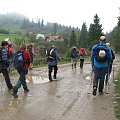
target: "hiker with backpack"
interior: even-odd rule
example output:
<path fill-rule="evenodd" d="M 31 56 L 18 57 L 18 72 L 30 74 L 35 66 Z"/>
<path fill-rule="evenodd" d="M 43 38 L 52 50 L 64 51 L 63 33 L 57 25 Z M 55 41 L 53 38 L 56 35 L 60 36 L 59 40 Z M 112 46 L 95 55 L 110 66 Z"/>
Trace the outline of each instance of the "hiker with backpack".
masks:
<path fill-rule="evenodd" d="M 30 54 L 31 60 L 30 67 L 29 65 L 29 70 L 33 70 L 33 65 L 34 59 L 34 55 L 36 55 L 34 47 L 34 43 L 32 43 L 28 45 L 27 48 Z"/>
<path fill-rule="evenodd" d="M 111 73 L 112 69 L 112 65 L 115 58 L 115 55 L 112 49 L 110 48 L 111 50 L 112 55 L 112 59 L 109 64 L 108 72 L 106 76 L 106 82 L 105 80 L 106 84 L 107 85 L 109 77 Z M 110 43 L 106 43 L 106 45 L 110 47 L 110 46 Z"/>
<path fill-rule="evenodd" d="M 75 69 L 76 67 L 78 56 L 78 52 L 76 47 L 73 47 L 73 48 L 70 55 L 71 58 L 72 70 L 74 66 Z"/>
<path fill-rule="evenodd" d="M 99 40 L 99 43 L 94 45 L 92 48 L 91 57 L 92 67 L 94 74 L 93 86 L 93 90 L 92 94 L 95 96 L 96 96 L 97 90 L 98 88 L 99 95 L 102 95 L 103 94 L 104 84 L 105 75 L 106 75 L 108 70 L 109 64 L 112 59 L 112 54 L 110 48 L 110 47 L 105 44 L 106 37 L 105 36 L 101 36 Z"/>
<path fill-rule="evenodd" d="M 14 89 L 13 88 L 13 87 L 10 80 L 9 75 L 9 74 L 8 70 L 7 70 L 10 64 L 10 62 L 8 56 L 8 42 L 7 41 L 3 41 L 1 42 L 0 55 L 0 71 L 3 75 L 5 79 L 6 84 L 8 88 L 8 90 Z"/>
<path fill-rule="evenodd" d="M 22 43 L 20 47 L 20 51 L 19 49 L 15 54 L 14 62 L 14 66 L 19 74 L 19 76 L 20 74 L 19 79 L 13 88 L 13 94 L 11 94 L 15 97 L 13 98 L 18 98 L 17 91 L 18 93 L 18 90 L 21 86 L 22 84 L 24 91 L 24 93 L 29 92 L 29 90 L 27 86 L 26 80 L 26 76 L 28 73 L 28 69 L 30 62 L 31 64 L 30 54 L 27 50 L 27 45 L 24 43 Z"/>
<path fill-rule="evenodd" d="M 51 82 L 54 80 L 52 79 L 57 80 L 57 71 L 58 69 L 57 62 L 59 59 L 59 55 L 57 50 L 53 44 L 52 47 L 46 51 L 46 55 L 48 64 L 48 73 L 49 81 Z M 52 76 L 52 72 L 54 68 L 53 78 Z"/>
<path fill-rule="evenodd" d="M 80 59 L 80 68 L 83 68 L 84 60 L 87 55 L 87 54 L 84 47 L 81 47 L 79 51 Z"/>

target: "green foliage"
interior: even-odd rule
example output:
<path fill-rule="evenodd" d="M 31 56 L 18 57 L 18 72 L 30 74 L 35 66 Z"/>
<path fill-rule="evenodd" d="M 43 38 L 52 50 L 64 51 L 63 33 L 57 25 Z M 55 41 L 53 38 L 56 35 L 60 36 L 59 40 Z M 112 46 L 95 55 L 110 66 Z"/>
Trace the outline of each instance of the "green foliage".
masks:
<path fill-rule="evenodd" d="M 91 46 L 89 46 L 91 50 L 91 47 L 96 43 L 97 43 L 101 35 L 103 35 L 102 31 L 103 29 L 102 28 L 102 24 L 100 24 L 100 19 L 97 14 L 94 16 L 94 21 L 93 19 L 94 23 L 92 24 L 90 24 L 89 32 L 88 37 L 89 37 L 88 40 L 89 38 L 88 44 Z"/>
<path fill-rule="evenodd" d="M 82 28 L 80 32 L 80 37 L 78 42 L 80 46 L 81 44 L 81 46 L 86 48 L 87 46 L 88 39 L 88 35 L 86 23 L 83 23 Z"/>
<path fill-rule="evenodd" d="M 70 47 L 75 46 L 77 46 L 77 40 L 74 29 L 73 28 L 70 39 L 70 44 L 69 42 Z"/>
<path fill-rule="evenodd" d="M 115 108 L 115 113 L 116 117 L 120 120 L 120 69 L 118 73 L 117 74 L 117 78 L 116 76 L 117 82 L 115 82 L 116 96 L 116 100 L 117 104 Z"/>
<path fill-rule="evenodd" d="M 114 48 L 115 52 L 118 53 L 120 52 L 120 48 L 119 50 L 120 46 L 120 16 L 118 19 L 118 23 L 116 27 L 114 28 L 112 32 L 112 36 L 111 37 Z"/>

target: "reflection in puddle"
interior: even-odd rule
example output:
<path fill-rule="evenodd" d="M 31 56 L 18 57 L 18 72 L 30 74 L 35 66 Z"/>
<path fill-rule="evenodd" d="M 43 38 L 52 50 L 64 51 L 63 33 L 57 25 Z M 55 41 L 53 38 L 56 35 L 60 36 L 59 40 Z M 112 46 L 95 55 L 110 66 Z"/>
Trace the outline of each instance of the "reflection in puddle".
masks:
<path fill-rule="evenodd" d="M 49 82 L 49 80 L 50 79 L 39 76 L 27 76 L 26 78 L 26 82 L 36 84 L 41 84 Z"/>

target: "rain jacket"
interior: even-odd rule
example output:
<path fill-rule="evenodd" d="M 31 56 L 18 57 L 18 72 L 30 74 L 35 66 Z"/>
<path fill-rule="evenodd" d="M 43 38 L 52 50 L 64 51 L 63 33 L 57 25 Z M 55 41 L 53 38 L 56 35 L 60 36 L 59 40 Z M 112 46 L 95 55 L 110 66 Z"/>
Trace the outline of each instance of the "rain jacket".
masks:
<path fill-rule="evenodd" d="M 54 48 L 53 53 L 55 55 L 55 59 L 53 61 L 49 61 L 48 59 L 48 66 L 52 66 L 57 65 L 57 61 L 59 60 L 59 55 L 56 48 L 55 50 Z"/>

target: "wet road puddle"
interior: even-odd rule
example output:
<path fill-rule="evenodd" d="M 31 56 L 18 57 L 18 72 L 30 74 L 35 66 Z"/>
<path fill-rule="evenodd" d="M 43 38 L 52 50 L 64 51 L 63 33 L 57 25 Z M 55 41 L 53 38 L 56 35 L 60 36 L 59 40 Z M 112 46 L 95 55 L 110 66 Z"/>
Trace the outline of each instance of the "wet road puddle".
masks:
<path fill-rule="evenodd" d="M 32 76 L 27 76 L 26 78 L 26 82 L 35 84 L 39 84 L 48 83 L 49 81 L 49 79 L 44 77 L 38 76 L 34 76 L 30 75 Z"/>

